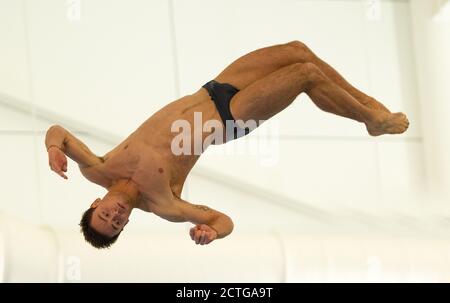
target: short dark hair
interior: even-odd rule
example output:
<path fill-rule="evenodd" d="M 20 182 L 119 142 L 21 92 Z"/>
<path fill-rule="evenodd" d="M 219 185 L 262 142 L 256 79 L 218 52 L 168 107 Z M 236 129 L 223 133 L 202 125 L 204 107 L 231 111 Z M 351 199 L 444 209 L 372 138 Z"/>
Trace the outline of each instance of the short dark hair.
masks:
<path fill-rule="evenodd" d="M 91 225 L 91 221 L 92 215 L 95 209 L 96 208 L 90 208 L 84 212 L 82 216 L 81 220 L 79 224 L 81 228 L 81 232 L 82 232 L 86 241 L 96 248 L 100 249 L 104 248 L 108 248 L 115 243 L 119 236 L 121 232 L 114 236 L 110 237 L 104 235 L 96 231 Z"/>

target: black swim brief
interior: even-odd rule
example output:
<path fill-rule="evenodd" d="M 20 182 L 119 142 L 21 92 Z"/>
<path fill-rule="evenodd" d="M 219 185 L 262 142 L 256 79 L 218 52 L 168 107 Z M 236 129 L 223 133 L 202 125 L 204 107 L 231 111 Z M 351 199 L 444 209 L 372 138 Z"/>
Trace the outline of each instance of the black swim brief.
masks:
<path fill-rule="evenodd" d="M 226 135 L 227 141 L 235 139 L 246 135 L 251 131 L 247 128 L 243 129 L 236 125 L 235 124 L 235 120 L 231 112 L 230 107 L 230 103 L 235 94 L 240 90 L 231 85 L 226 83 L 220 83 L 214 80 L 207 83 L 203 86 L 208 92 L 218 111 L 223 123 L 226 128 Z M 236 126 L 229 130 L 231 124 Z M 227 123 L 227 121 L 233 122 L 234 124 Z"/>

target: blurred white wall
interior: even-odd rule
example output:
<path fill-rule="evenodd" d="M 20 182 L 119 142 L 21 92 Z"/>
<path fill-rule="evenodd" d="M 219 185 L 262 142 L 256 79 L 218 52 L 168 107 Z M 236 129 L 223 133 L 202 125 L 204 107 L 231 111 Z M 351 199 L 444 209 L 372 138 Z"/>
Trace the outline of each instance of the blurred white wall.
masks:
<path fill-rule="evenodd" d="M 411 7 L 416 55 L 420 93 L 420 106 L 422 118 L 427 127 L 423 127 L 424 139 L 424 146 L 426 158 L 428 181 L 433 193 L 439 196 L 443 196 L 446 201 L 450 201 L 450 161 L 448 156 L 450 152 L 450 125 L 449 121 L 450 109 L 450 88 L 448 84 L 448 75 L 450 71 L 450 1 L 429 1 L 411 0 Z"/>
<path fill-rule="evenodd" d="M 79 20 L 70 15 L 74 1 L 49 0 L 31 1 L 0 0 L 0 131 L 3 198 L 0 203 L 0 211 L 32 224 L 49 226 L 59 234 L 68 233 L 58 240 L 63 250 L 70 246 L 69 254 L 84 256 L 97 253 L 84 246 L 77 225 L 81 214 L 95 198 L 104 195 L 104 190 L 85 181 L 73 163 L 69 163 L 69 181 L 63 180 L 49 170 L 44 143 L 45 132 L 51 124 L 59 123 L 68 128 L 100 155 L 104 154 L 159 108 L 180 95 L 189 94 L 216 75 L 234 59 L 258 47 L 300 39 L 344 75 L 355 86 L 377 98 L 393 110 L 408 113 L 412 126 L 404 136 L 371 138 L 360 124 L 321 112 L 304 96 L 250 136 L 221 147 L 212 147 L 194 169 L 183 194 L 186 199 L 225 211 L 235 219 L 236 242 L 228 242 L 232 249 L 241 242 L 252 242 L 255 234 L 262 234 L 261 242 L 254 242 L 255 247 L 263 247 L 265 234 L 278 233 L 280 238 L 289 239 L 287 231 L 302 237 L 310 233 L 319 235 L 316 243 L 300 238 L 313 254 L 324 254 L 315 264 L 326 272 L 327 258 L 332 258 L 333 248 L 321 251 L 322 243 L 331 231 L 361 240 L 370 232 L 388 237 L 395 230 L 432 241 L 436 231 L 443 233 L 448 230 L 449 209 L 444 205 L 434 205 L 425 199 L 426 185 L 423 136 L 431 133 L 428 124 L 433 115 L 423 116 L 423 106 L 419 106 L 414 38 L 415 20 L 411 18 L 409 1 L 381 1 L 379 7 L 369 7 L 366 1 L 231 0 L 226 1 L 184 0 L 131 1 L 81 0 Z M 176 225 L 142 213 L 136 213 L 121 240 L 137 252 L 150 247 L 139 244 L 151 240 L 158 246 L 166 245 L 160 233 L 178 234 L 187 241 L 188 224 Z M 295 253 L 293 239 L 278 247 L 294 255 L 291 267 L 281 263 L 278 254 L 270 255 L 276 272 L 285 268 L 284 275 L 266 276 L 268 280 L 297 281 L 305 274 L 300 265 L 309 262 L 303 253 Z M 279 137 L 265 143 L 265 156 L 277 161 L 262 166 L 262 154 L 250 155 L 247 146 L 255 139 L 278 131 Z M 186 269 L 186 279 L 209 279 L 209 273 L 196 276 Z M 241 155 L 219 155 L 228 149 L 248 151 Z M 141 278 L 165 280 L 165 268 L 157 274 Z M 111 280 L 107 277 L 91 274 L 86 280 Z M 368 247 L 361 256 L 365 259 L 375 254 Z M 118 257 L 124 252 L 118 247 L 112 254 Z M 253 254 L 249 251 L 241 254 L 247 261 Z M 433 158 L 432 150 L 428 145 L 427 159 Z M 244 276 L 249 279 L 258 277 L 257 272 Z M 387 239 L 380 247 L 388 247 L 391 240 Z M 170 237 L 178 244 L 179 236 Z M 221 273 L 233 280 L 238 278 Z"/>
<path fill-rule="evenodd" d="M 151 235 L 141 230 L 129 234 L 115 245 L 114 249 L 99 251 L 85 245 L 76 233 L 44 227 L 40 228 L 0 215 L 0 256 L 1 282 L 127 282 L 214 282 L 313 282 L 450 282 L 449 244 L 446 238 L 429 238 L 424 235 L 410 235 L 392 230 L 389 235 L 365 231 L 364 236 L 356 234 L 346 235 L 329 230 L 309 230 L 308 233 L 288 230 L 281 233 L 264 231 L 252 232 L 245 231 L 208 246 L 195 246 L 183 234 L 166 231 Z"/>

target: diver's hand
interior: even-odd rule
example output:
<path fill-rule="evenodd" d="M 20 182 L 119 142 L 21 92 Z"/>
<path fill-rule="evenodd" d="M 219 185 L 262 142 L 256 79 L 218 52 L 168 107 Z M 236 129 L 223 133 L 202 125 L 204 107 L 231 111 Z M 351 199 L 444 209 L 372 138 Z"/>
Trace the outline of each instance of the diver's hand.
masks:
<path fill-rule="evenodd" d="M 63 178 L 68 180 L 68 177 L 63 173 L 68 171 L 67 170 L 67 158 L 63 151 L 56 146 L 51 146 L 48 150 L 49 165 L 51 169 L 51 170 L 55 172 Z"/>
<path fill-rule="evenodd" d="M 200 224 L 195 226 L 190 229 L 190 234 L 191 238 L 196 244 L 205 245 L 210 243 L 216 239 L 217 237 L 217 233 L 214 229 L 209 226 L 204 224 Z"/>

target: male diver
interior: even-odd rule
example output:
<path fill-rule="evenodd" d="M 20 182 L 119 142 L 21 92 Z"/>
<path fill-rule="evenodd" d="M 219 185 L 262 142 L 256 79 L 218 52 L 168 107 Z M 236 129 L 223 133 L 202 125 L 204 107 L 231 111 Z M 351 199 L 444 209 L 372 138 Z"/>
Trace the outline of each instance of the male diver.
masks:
<path fill-rule="evenodd" d="M 202 153 L 174 151 L 174 140 L 177 134 L 173 132 L 173 124 L 177 121 L 186 121 L 193 126 L 195 113 L 201 113 L 204 124 L 199 131 L 193 128 L 189 138 L 184 138 L 183 149 L 191 151 L 195 149 L 194 135 L 201 136 L 201 152 L 211 144 L 221 144 L 243 136 L 290 105 L 300 93 L 305 93 L 321 110 L 363 123 L 370 135 L 400 134 L 406 131 L 409 125 L 407 117 L 402 113 L 392 113 L 381 103 L 352 86 L 334 69 L 318 57 L 302 42 L 294 41 L 288 43 L 259 49 L 243 56 L 232 63 L 213 80 L 207 83 L 192 95 L 185 96 L 165 106 L 149 118 L 122 142 L 103 156 L 97 156 L 84 144 L 61 126 L 53 125 L 48 129 L 45 141 L 51 169 L 67 180 L 67 156 L 77 163 L 82 174 L 89 180 L 107 189 L 107 194 L 102 198 L 97 198 L 83 214 L 80 225 L 86 241 L 97 248 L 106 248 L 115 242 L 126 224 L 133 209 L 139 209 L 173 222 L 192 222 L 195 226 L 190 229 L 190 236 L 195 243 L 203 245 L 227 236 L 233 231 L 233 222 L 229 216 L 206 206 L 193 204 L 180 198 L 185 180 Z M 204 127 L 210 121 L 216 121 L 213 127 Z"/>

